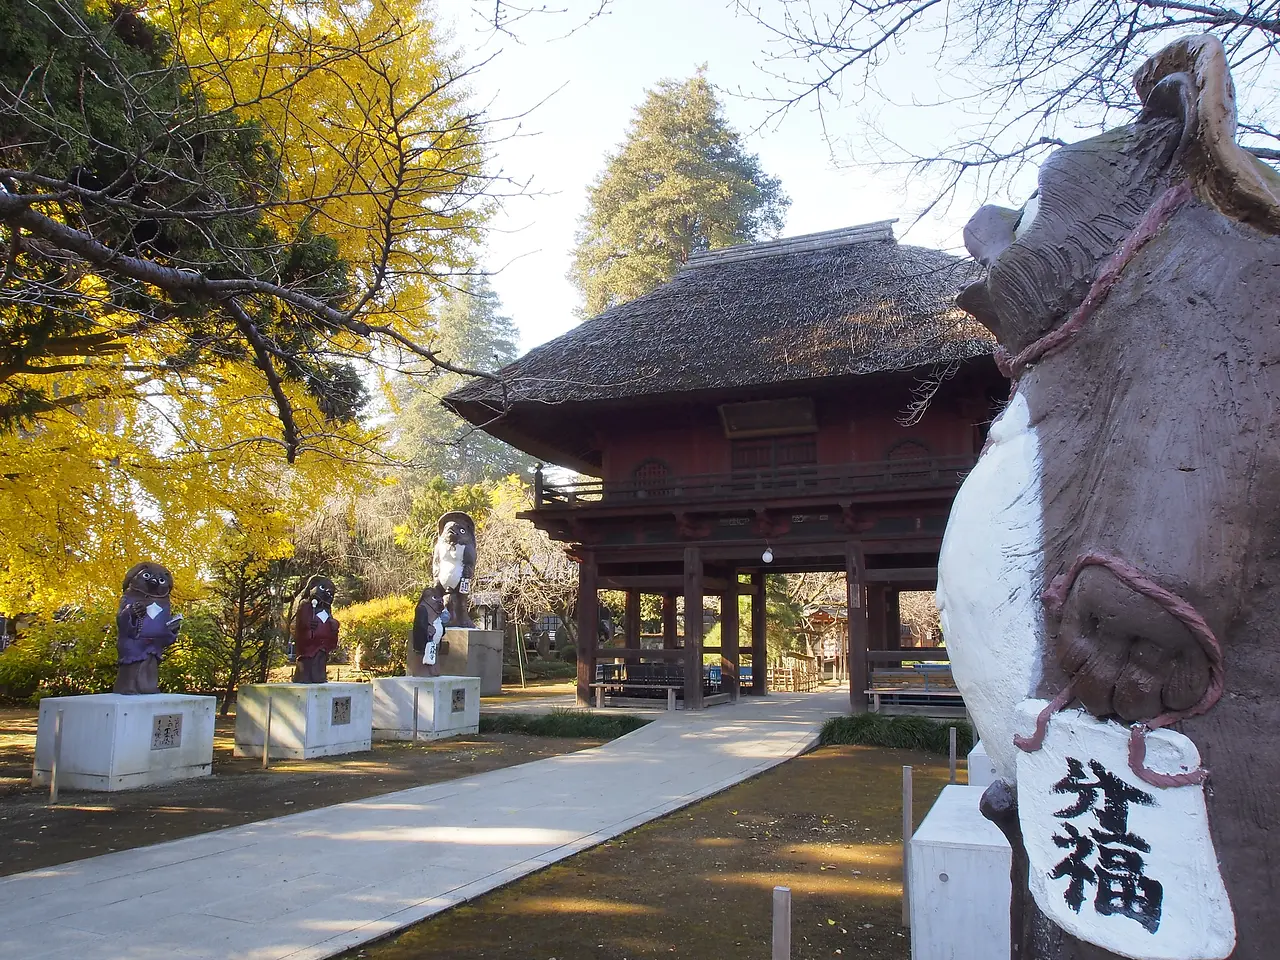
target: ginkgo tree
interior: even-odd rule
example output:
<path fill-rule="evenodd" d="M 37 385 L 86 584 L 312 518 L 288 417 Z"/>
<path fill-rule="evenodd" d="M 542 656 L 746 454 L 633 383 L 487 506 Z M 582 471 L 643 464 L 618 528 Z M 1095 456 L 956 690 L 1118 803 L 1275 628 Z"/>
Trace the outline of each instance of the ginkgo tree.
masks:
<path fill-rule="evenodd" d="M 360 424 L 374 368 L 412 360 L 453 366 L 435 356 L 431 301 L 472 270 L 473 248 L 497 187 L 485 171 L 490 124 L 467 104 L 466 78 L 423 9 L 375 0 L 357 5 L 319 2 L 108 5 L 96 0 L 0 0 L 0 542 L 0 609 L 13 613 L 102 598 L 130 561 L 152 556 L 174 566 L 180 587 L 208 576 L 207 547 L 226 524 L 273 543 L 264 515 L 303 516 L 374 453 L 376 436 Z"/>

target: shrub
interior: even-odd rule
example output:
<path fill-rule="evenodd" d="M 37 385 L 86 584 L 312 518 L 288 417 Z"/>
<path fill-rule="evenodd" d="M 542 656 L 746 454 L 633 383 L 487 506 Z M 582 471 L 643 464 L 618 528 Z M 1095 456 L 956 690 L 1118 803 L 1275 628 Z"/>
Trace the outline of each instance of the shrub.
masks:
<path fill-rule="evenodd" d="M 62 696 L 108 692 L 113 688 L 117 663 L 115 607 L 100 606 L 79 610 L 55 620 L 39 620 L 24 628 L 18 640 L 0 655 L 0 691 L 7 698 L 31 703 L 45 696 Z M 219 685 L 219 663 L 209 652 L 209 639 L 216 636 L 217 624 L 206 610 L 195 604 L 184 612 L 184 623 L 178 640 L 166 650 L 159 669 L 159 687 L 167 692 L 212 693 Z"/>
<path fill-rule="evenodd" d="M 0 655 L 0 686 L 11 698 L 30 701 L 46 696 L 109 692 L 114 682 L 116 660 L 115 609 L 106 607 L 93 607 L 53 620 L 38 620 L 24 628 L 18 640 Z"/>
<path fill-rule="evenodd" d="M 629 733 L 646 725 L 650 721 L 631 715 L 604 715 L 582 710 L 556 708 L 551 713 L 539 715 L 510 713 L 480 715 L 480 733 L 515 733 L 541 736 L 610 739 Z"/>
<path fill-rule="evenodd" d="M 334 612 L 340 623 L 342 645 L 352 652 L 353 665 L 373 675 L 395 675 L 404 673 L 407 644 L 412 631 L 416 601 L 406 596 L 389 596 L 340 608 Z"/>
<path fill-rule="evenodd" d="M 972 749 L 974 739 L 972 728 L 967 722 L 959 720 L 941 722 L 918 716 L 890 716 L 874 713 L 864 713 L 855 715 L 834 717 L 827 720 L 822 729 L 820 739 L 822 745 L 851 744 L 919 750 L 944 754 L 949 753 L 949 726 L 957 727 L 957 752 L 963 756 Z"/>
<path fill-rule="evenodd" d="M 576 665 L 577 659 L 576 646 L 566 645 L 557 649 L 557 656 L 565 663 L 571 665 Z"/>

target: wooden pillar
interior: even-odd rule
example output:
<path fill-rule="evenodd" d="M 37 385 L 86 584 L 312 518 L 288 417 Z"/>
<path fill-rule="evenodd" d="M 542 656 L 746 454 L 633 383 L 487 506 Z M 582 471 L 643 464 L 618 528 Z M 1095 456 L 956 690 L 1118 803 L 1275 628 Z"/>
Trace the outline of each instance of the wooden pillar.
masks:
<path fill-rule="evenodd" d="M 768 655 L 767 646 L 767 614 L 765 580 L 765 574 L 761 571 L 754 571 L 751 576 L 751 582 L 754 588 L 751 604 L 752 688 L 752 694 L 764 695 L 768 692 L 767 681 Z"/>
<path fill-rule="evenodd" d="M 868 644 L 870 650 L 886 650 L 888 634 L 886 616 L 887 595 L 885 585 L 873 583 L 865 585 L 864 594 L 866 602 L 866 615 L 868 631 Z"/>
<path fill-rule="evenodd" d="M 860 545 L 850 541 L 846 546 L 846 571 L 849 647 L 848 657 L 849 691 L 851 708 L 854 713 L 867 712 L 868 662 L 867 656 L 869 632 L 864 585 L 862 579 L 865 570 L 863 553 Z"/>
<path fill-rule="evenodd" d="M 577 606 L 577 701 L 579 706 L 592 706 L 592 691 L 589 685 L 595 681 L 596 652 L 598 648 L 598 628 L 599 614 L 598 589 L 598 570 L 594 553 L 586 550 L 579 561 L 579 586 Z"/>
<path fill-rule="evenodd" d="M 700 550 L 695 546 L 686 546 L 684 554 L 684 636 L 685 650 L 684 701 L 686 709 L 702 709 L 703 672 L 702 668 L 703 612 L 703 565 Z"/>
<path fill-rule="evenodd" d="M 900 650 L 902 645 L 900 598 L 900 591 L 894 588 L 888 588 L 886 592 L 885 604 L 886 634 L 886 650 Z"/>
<path fill-rule="evenodd" d="M 738 582 L 738 570 L 732 567 L 729 577 L 730 589 L 722 598 L 721 630 L 721 647 L 722 689 L 729 693 L 731 702 L 736 702 L 739 698 L 739 660 L 740 644 Z"/>
<path fill-rule="evenodd" d="M 628 649 L 639 649 L 641 645 L 641 592 L 637 589 L 627 590 L 625 618 L 625 644 Z"/>
<path fill-rule="evenodd" d="M 671 593 L 664 593 L 662 607 L 663 649 L 676 649 L 678 645 L 678 635 L 676 595 Z"/>

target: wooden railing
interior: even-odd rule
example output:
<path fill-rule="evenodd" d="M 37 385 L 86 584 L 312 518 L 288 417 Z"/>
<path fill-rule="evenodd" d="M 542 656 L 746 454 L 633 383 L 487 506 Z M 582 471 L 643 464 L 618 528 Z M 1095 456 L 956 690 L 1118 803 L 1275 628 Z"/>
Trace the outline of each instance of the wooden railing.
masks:
<path fill-rule="evenodd" d="M 589 480 L 563 484 L 548 483 L 538 471 L 535 485 L 536 507 L 585 507 L 626 502 L 719 501 L 768 497 L 855 493 L 882 490 L 902 490 L 958 487 L 976 461 L 970 455 L 919 459 L 907 459 L 827 465 L 797 466 L 716 474 L 690 475 L 642 482 Z"/>

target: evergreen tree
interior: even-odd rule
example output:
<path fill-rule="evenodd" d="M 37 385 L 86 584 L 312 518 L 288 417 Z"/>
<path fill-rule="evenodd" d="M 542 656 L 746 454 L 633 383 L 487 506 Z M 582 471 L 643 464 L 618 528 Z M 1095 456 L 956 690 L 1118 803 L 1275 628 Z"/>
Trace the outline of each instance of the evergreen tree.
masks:
<path fill-rule="evenodd" d="M 524 471 L 532 463 L 527 456 L 458 418 L 441 404 L 441 399 L 466 381 L 462 376 L 433 368 L 418 376 L 404 377 L 395 387 L 399 410 L 395 425 L 394 454 L 425 474 L 444 478 L 449 484 L 471 484 Z M 503 314 L 500 300 L 485 276 L 470 278 L 463 288 L 447 296 L 438 314 L 437 337 L 432 347 L 440 358 L 453 365 L 486 372 L 496 371 L 516 359 L 518 333 L 511 319 Z"/>
<path fill-rule="evenodd" d="M 683 83 L 667 80 L 648 92 L 645 102 L 638 108 L 625 142 L 590 189 L 587 212 L 581 221 L 571 278 L 584 296 L 584 314 L 589 317 L 646 293 L 672 277 L 694 250 L 716 248 L 776 235 L 781 229 L 789 202 L 778 180 L 764 174 L 755 155 L 747 153 L 738 134 L 726 123 L 714 89 L 702 71 Z"/>

